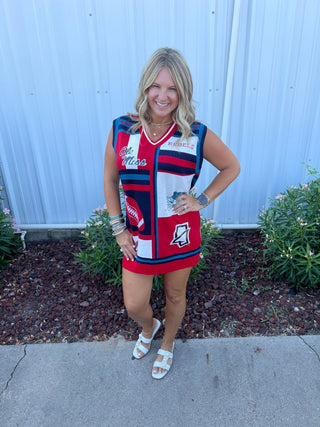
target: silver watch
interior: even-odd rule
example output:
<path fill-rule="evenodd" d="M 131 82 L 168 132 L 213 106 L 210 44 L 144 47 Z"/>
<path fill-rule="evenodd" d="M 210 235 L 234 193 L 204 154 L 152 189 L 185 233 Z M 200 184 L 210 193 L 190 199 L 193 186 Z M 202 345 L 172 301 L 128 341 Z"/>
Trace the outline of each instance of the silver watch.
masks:
<path fill-rule="evenodd" d="M 203 207 L 207 206 L 210 202 L 210 200 L 208 196 L 206 194 L 202 193 L 201 193 L 199 197 L 198 196 L 197 200 Z"/>

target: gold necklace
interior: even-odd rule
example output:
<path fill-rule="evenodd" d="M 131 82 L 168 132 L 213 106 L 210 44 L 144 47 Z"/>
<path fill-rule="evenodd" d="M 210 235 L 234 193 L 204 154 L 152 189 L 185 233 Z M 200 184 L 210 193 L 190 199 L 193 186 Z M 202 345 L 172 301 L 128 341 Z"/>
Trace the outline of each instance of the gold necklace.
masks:
<path fill-rule="evenodd" d="M 164 123 L 156 123 L 150 122 L 150 124 L 156 126 L 160 128 L 162 126 L 166 126 L 171 125 L 172 121 Z M 156 132 L 152 132 L 153 137 L 154 136 L 156 136 L 159 134 Z"/>
<path fill-rule="evenodd" d="M 157 126 L 161 127 L 160 126 L 168 125 L 172 123 L 172 119 L 171 121 L 164 123 L 156 123 L 150 122 L 150 124 Z"/>

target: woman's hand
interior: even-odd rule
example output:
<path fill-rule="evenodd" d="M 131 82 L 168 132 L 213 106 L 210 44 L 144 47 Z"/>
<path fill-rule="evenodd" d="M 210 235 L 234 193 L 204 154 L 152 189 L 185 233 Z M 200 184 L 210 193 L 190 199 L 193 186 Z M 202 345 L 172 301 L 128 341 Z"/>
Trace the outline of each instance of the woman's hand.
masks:
<path fill-rule="evenodd" d="M 131 232 L 127 229 L 126 230 L 117 236 L 116 237 L 117 242 L 120 247 L 120 250 L 127 259 L 128 260 L 134 261 L 134 260 L 137 255 L 136 249 L 136 245 L 133 239 Z"/>
<path fill-rule="evenodd" d="M 179 194 L 181 195 L 177 196 L 175 206 L 174 204 L 173 210 L 176 214 L 181 215 L 185 214 L 186 213 L 194 211 L 198 211 L 204 207 L 200 204 L 197 199 L 188 194 Z"/>

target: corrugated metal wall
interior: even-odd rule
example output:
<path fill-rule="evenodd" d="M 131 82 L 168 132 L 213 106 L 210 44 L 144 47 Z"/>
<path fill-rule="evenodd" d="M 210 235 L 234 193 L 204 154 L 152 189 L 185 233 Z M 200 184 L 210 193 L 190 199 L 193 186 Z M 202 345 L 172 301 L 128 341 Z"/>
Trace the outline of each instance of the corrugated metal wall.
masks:
<path fill-rule="evenodd" d="M 304 181 L 306 177 L 304 161 L 319 169 L 320 104 L 319 100 L 320 38 L 319 30 L 320 4 L 317 0 L 212 0 L 197 2 L 193 0 L 105 0 L 78 1 L 74 0 L 0 0 L 0 161 L 11 206 L 19 224 L 82 224 L 94 208 L 104 204 L 102 187 L 103 157 L 106 140 L 113 118 L 133 109 L 140 73 L 146 61 L 155 49 L 164 46 L 176 47 L 184 54 L 193 74 L 197 104 L 197 117 L 203 120 L 227 143 L 240 159 L 243 171 L 237 180 L 205 213 L 221 224 L 243 226 L 256 223 L 258 211 L 274 195 L 289 185 Z M 202 190 L 216 172 L 206 164 L 196 189 Z"/>

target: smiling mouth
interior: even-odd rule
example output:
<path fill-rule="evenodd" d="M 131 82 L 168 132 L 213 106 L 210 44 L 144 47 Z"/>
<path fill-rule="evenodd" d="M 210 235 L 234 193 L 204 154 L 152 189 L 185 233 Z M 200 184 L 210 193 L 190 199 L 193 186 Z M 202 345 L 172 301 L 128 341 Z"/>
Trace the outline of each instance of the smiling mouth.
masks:
<path fill-rule="evenodd" d="M 162 104 L 158 102 L 156 102 L 156 106 L 157 105 L 162 108 L 167 107 L 169 104 L 168 103 L 164 104 Z"/>

